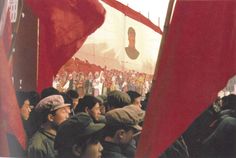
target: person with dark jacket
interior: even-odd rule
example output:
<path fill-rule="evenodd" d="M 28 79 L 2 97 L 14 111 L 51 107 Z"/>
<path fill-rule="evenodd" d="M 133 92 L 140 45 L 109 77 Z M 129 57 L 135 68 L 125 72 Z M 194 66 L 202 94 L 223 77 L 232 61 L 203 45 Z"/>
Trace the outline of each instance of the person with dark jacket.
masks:
<path fill-rule="evenodd" d="M 214 158 L 235 158 L 236 156 L 236 149 L 235 151 L 236 145 L 236 118 L 228 116 L 226 116 L 219 124 L 215 131 L 203 142 L 203 149 L 201 153 L 201 157 Z"/>
<path fill-rule="evenodd" d="M 37 129 L 37 125 L 35 124 L 35 120 L 34 105 L 35 107 L 39 100 L 39 95 L 37 92 L 31 91 L 27 92 L 23 91 L 17 91 L 16 94 L 18 104 L 20 108 L 20 111 L 24 128 L 25 131 L 28 139 L 30 139 L 34 133 L 35 133 Z"/>
<path fill-rule="evenodd" d="M 112 110 L 106 113 L 106 117 L 107 121 L 106 127 L 104 129 L 104 139 L 102 143 L 104 149 L 102 153 L 102 157 L 105 158 L 129 158 L 134 157 L 134 155 L 136 148 L 136 144 L 130 141 L 134 141 L 134 137 L 139 134 L 142 128 L 139 124 L 143 119 L 145 114 L 139 109 L 134 106 L 125 106 L 125 107 Z M 133 149 L 132 147 L 131 149 L 131 143 L 132 144 Z M 129 150 L 126 149 L 129 148 Z"/>
<path fill-rule="evenodd" d="M 235 158 L 236 156 L 236 104 L 236 95 L 232 94 L 228 96 L 227 96 L 222 99 L 223 100 L 222 105 L 222 111 L 219 112 L 218 117 L 215 124 L 216 127 L 214 131 L 202 142 L 202 146 L 201 157 L 218 158 Z"/>
<path fill-rule="evenodd" d="M 63 122 L 69 118 L 70 108 L 70 104 L 66 104 L 64 101 L 63 97 L 60 95 L 52 95 L 43 99 L 36 105 L 35 110 L 39 113 L 41 114 L 42 120 L 41 127 L 33 136 L 29 142 L 28 149 L 28 157 L 31 158 L 55 158 L 55 157 L 57 153 L 54 149 L 54 142 L 57 131 L 58 126 Z"/>
<path fill-rule="evenodd" d="M 76 113 L 81 112 L 83 112 L 88 113 L 95 123 L 105 123 L 105 117 L 101 115 L 100 106 L 100 100 L 94 96 L 90 95 L 85 95 L 80 101 L 77 107 L 76 112 Z"/>
<path fill-rule="evenodd" d="M 130 96 L 131 100 L 131 104 L 132 104 L 140 108 L 142 107 L 141 102 L 142 98 L 141 94 L 137 93 L 139 92 L 133 91 L 129 90 L 131 91 L 127 91 L 127 94 Z"/>
<path fill-rule="evenodd" d="M 235 147 L 236 147 L 236 118 L 236 95 L 231 94 L 231 95 L 223 97 L 222 99 L 217 98 L 214 104 L 206 110 L 194 121 L 183 135 L 185 139 L 186 144 L 187 144 L 190 157 L 197 158 L 226 158 L 236 157 Z"/>
<path fill-rule="evenodd" d="M 187 146 L 182 136 L 176 140 L 164 153 L 163 152 L 159 158 L 190 158 Z"/>

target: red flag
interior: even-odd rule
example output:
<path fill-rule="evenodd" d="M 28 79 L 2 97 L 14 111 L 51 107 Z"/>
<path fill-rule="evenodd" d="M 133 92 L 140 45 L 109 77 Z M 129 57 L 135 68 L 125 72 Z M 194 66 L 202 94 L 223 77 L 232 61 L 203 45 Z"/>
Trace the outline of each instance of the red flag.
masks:
<path fill-rule="evenodd" d="M 120 11 L 129 17 L 135 20 L 140 22 L 154 30 L 156 32 L 160 34 L 162 34 L 162 32 L 159 26 L 158 26 L 153 23 L 147 18 L 140 13 L 123 4 L 118 1 L 110 0 L 101 0 L 106 3 L 112 7 Z"/>
<path fill-rule="evenodd" d="M 224 88 L 228 79 L 236 73 L 236 47 L 235 43 L 236 37 L 236 2 L 234 1 L 177 1 L 167 37 L 166 38 L 162 55 L 160 59 L 159 68 L 157 72 L 157 78 L 153 86 L 143 130 L 136 157 L 139 158 L 156 158 L 185 131 L 195 118 L 211 104 L 217 96 L 217 92 Z"/>
<path fill-rule="evenodd" d="M 6 19 L 5 25 L 2 36 L 0 36 L 0 64 L 1 62 L 0 71 L 0 124 L 1 128 L 0 135 L 0 157 L 4 157 L 11 156 L 18 157 L 23 155 L 22 151 L 25 150 L 26 144 L 24 131 L 21 119 L 19 107 L 17 103 L 15 94 L 13 86 L 11 80 L 9 63 L 7 59 L 7 55 L 9 52 L 11 41 L 11 25 L 9 16 L 7 16 L 7 21 Z"/>
<path fill-rule="evenodd" d="M 39 53 L 38 76 L 38 84 L 37 86 L 39 91 L 44 88 L 52 85 L 52 81 L 53 75 L 56 75 L 61 66 L 67 62 L 76 52 L 82 45 L 86 39 L 88 35 L 95 31 L 97 28 L 101 26 L 104 21 L 105 10 L 101 4 L 96 0 L 61 0 L 60 2 L 53 0 L 27 0 L 28 4 L 32 9 L 32 10 L 39 18 Z"/>

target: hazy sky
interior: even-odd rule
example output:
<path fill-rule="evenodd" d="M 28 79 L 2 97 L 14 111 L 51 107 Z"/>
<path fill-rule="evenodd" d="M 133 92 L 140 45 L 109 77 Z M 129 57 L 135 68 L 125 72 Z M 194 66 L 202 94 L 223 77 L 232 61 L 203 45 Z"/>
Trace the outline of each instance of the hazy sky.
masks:
<path fill-rule="evenodd" d="M 126 5 L 128 4 L 128 6 L 144 15 L 144 16 L 148 17 L 149 14 L 149 18 L 154 24 L 158 25 L 158 19 L 160 16 L 160 26 L 163 31 L 163 27 L 165 19 L 167 9 L 169 1 L 170 0 L 116 0 Z"/>

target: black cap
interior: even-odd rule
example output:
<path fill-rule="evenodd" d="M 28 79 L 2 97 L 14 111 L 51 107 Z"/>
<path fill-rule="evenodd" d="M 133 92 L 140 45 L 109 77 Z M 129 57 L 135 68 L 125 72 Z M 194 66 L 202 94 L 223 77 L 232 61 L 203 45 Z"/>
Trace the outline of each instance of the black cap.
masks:
<path fill-rule="evenodd" d="M 139 92 L 133 91 L 127 91 L 127 93 L 130 97 L 131 99 L 131 103 L 133 103 L 136 98 L 141 97 L 141 94 L 137 93 Z"/>
<path fill-rule="evenodd" d="M 79 139 L 85 137 L 92 135 L 98 132 L 106 125 L 102 123 L 97 123 L 95 124 L 91 118 L 87 113 L 78 113 L 67 120 L 60 125 L 58 130 L 57 133 L 55 140 L 54 148 L 58 150 L 58 149 L 69 148 L 76 144 Z"/>

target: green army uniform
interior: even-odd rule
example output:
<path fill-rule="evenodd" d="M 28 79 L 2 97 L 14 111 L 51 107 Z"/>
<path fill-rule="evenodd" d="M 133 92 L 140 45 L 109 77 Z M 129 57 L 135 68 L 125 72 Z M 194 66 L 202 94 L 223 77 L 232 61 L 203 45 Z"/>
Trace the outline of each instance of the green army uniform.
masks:
<path fill-rule="evenodd" d="M 32 138 L 29 143 L 28 150 L 28 157 L 31 158 L 55 158 L 57 154 L 57 153 L 54 148 L 54 145 L 55 135 L 52 134 L 48 132 L 43 129 L 40 129 L 40 130 L 36 132 Z"/>

